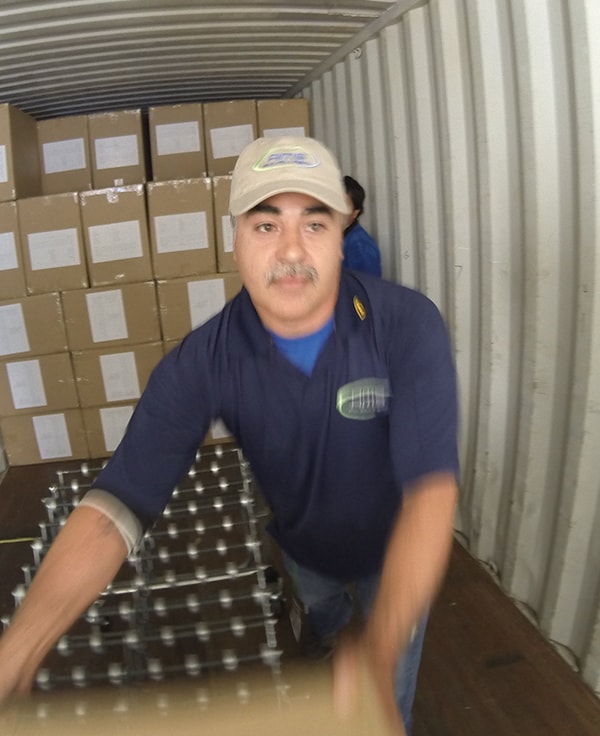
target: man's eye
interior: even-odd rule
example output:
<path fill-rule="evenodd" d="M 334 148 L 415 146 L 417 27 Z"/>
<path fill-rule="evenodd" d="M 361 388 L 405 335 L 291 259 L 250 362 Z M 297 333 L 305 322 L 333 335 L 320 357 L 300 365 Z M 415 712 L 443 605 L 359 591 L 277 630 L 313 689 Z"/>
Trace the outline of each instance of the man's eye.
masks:
<path fill-rule="evenodd" d="M 319 222 L 311 222 L 313 223 L 309 223 L 309 229 L 313 231 L 317 231 L 323 229 L 325 227 L 323 223 Z"/>
<path fill-rule="evenodd" d="M 271 223 L 260 223 L 257 227 L 258 230 L 262 232 L 271 232 L 274 228 L 273 224 Z"/>

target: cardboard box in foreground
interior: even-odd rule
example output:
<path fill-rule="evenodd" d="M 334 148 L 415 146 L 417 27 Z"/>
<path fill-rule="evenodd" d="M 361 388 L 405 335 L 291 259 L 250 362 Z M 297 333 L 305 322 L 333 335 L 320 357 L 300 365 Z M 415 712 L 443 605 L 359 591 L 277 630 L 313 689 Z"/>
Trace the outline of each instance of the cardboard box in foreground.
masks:
<path fill-rule="evenodd" d="M 353 699 L 352 711 L 343 717 L 335 713 L 333 702 L 333 686 L 330 665 L 312 662 L 304 666 L 288 664 L 278 676 L 255 667 L 241 667 L 233 673 L 211 675 L 202 690 L 204 697 L 199 699 L 199 685 L 197 681 L 181 679 L 129 688 L 91 688 L 91 692 L 81 691 L 38 693 L 14 703 L 13 717 L 9 722 L 10 711 L 5 711 L 5 736 L 37 736 L 42 733 L 39 721 L 43 712 L 43 736 L 62 736 L 80 731 L 81 712 L 85 712 L 86 736 L 196 736 L 203 733 L 212 736 L 307 736 L 393 736 L 381 711 L 372 683 L 364 675 Z"/>

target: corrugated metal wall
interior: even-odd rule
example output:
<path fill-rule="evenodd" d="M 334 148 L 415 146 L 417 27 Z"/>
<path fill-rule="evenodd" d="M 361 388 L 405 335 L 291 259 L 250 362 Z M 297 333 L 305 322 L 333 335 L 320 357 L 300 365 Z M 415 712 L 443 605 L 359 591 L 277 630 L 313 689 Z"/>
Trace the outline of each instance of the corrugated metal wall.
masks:
<path fill-rule="evenodd" d="M 462 500 L 457 526 L 472 552 L 495 571 L 504 590 L 531 611 L 547 637 L 569 649 L 587 684 L 600 693 L 600 210 L 597 193 L 600 176 L 600 3 L 594 0 L 433 0 L 417 7 L 316 78 L 293 90 L 311 99 L 315 135 L 335 149 L 346 172 L 354 174 L 368 190 L 364 222 L 381 244 L 386 276 L 424 290 L 444 310 L 453 334 L 462 395 Z"/>

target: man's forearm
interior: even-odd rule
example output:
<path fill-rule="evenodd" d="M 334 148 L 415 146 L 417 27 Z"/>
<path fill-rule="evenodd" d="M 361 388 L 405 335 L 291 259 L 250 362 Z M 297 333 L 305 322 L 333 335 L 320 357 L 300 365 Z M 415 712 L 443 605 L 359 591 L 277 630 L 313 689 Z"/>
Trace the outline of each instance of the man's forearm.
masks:
<path fill-rule="evenodd" d="M 453 474 L 440 473 L 426 476 L 406 492 L 402 509 L 391 535 L 385 558 L 380 585 L 365 632 L 368 647 L 379 662 L 393 672 L 397 656 L 407 644 L 415 625 L 426 612 L 436 594 L 446 569 L 452 544 L 453 524 L 457 498 L 457 486 Z"/>
<path fill-rule="evenodd" d="M 363 657 L 380 699 L 380 704 L 391 734 L 398 736 L 405 734 L 394 692 L 393 682 L 398 656 L 408 643 L 415 626 L 430 606 L 445 572 L 451 548 L 454 516 L 457 496 L 456 483 L 453 474 L 431 474 L 407 490 L 402 508 L 391 534 L 384 561 L 380 585 L 362 637 L 357 646 L 352 640 L 342 641 L 336 654 L 335 663 L 334 693 L 338 709 L 342 712 L 350 710 L 359 692 L 359 664 Z"/>
<path fill-rule="evenodd" d="M 0 702 L 9 695 L 28 691 L 38 668 L 46 654 L 78 617 L 97 597 L 113 579 L 127 555 L 126 543 L 114 524 L 98 510 L 88 507 L 82 507 L 74 510 L 49 550 L 33 580 L 27 594 L 15 613 L 8 629 L 0 640 Z"/>

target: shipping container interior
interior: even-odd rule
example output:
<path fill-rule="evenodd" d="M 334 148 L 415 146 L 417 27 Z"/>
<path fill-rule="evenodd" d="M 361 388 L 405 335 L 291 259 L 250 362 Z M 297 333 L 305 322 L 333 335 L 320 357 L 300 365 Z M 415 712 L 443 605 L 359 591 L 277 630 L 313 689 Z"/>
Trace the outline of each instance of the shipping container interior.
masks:
<path fill-rule="evenodd" d="M 153 108 L 201 104 L 225 116 L 218 103 L 295 99 L 307 101 L 309 132 L 334 150 L 344 172 L 355 176 L 368 192 L 362 223 L 375 236 L 382 253 L 384 277 L 422 290 L 440 307 L 450 327 L 459 375 L 461 400 L 461 497 L 455 533 L 472 555 L 484 563 L 502 590 L 523 611 L 598 696 L 600 692 L 600 484 L 597 462 L 600 432 L 600 4 L 595 0 L 369 0 L 223 3 L 132 0 L 55 2 L 0 2 L 0 99 L 37 122 L 37 131 L 62 118 L 85 118 L 89 127 L 116 112 L 138 111 L 139 125 L 148 132 Z M 51 290 L 99 291 L 112 279 L 105 266 L 85 276 L 73 268 Z M 48 298 L 31 276 L 26 300 Z M 205 174 L 214 183 L 229 173 L 207 163 Z M 9 179 L 10 157 L 0 158 L 0 186 Z M 150 281 L 154 274 L 132 272 L 130 282 Z M 91 170 L 87 190 L 113 185 L 101 179 L 96 187 Z M 173 340 L 185 328 L 174 316 Z M 149 142 L 137 161 L 152 160 Z M 38 194 L 23 180 L 24 198 Z M 133 170 L 132 201 L 141 175 Z M 50 315 L 52 303 L 33 311 Z M 160 275 L 166 283 L 184 272 Z M 90 348 L 84 339 L 75 351 Z"/>

